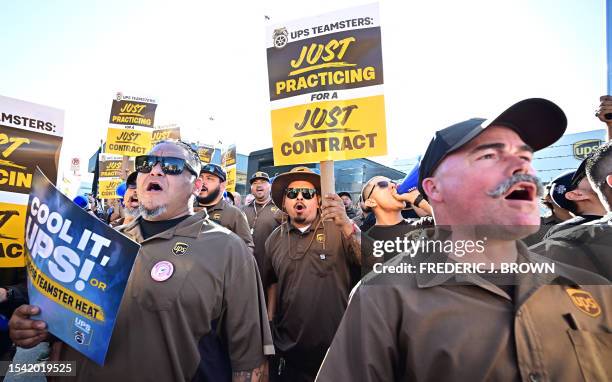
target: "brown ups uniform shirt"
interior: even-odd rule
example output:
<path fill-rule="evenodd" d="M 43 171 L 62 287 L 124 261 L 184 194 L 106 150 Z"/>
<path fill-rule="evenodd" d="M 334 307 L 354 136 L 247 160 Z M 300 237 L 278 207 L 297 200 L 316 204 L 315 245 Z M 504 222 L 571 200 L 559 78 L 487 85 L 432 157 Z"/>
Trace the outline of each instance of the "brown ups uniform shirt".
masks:
<path fill-rule="evenodd" d="M 201 358 L 198 346 L 201 339 L 211 331 L 211 322 L 217 321 L 217 332 L 228 350 L 232 371 L 249 371 L 264 363 L 264 354 L 270 354 L 273 350 L 262 288 L 254 259 L 242 241 L 230 231 L 211 222 L 203 211 L 184 220 L 171 228 L 144 241 L 138 224 L 140 218 L 122 228 L 122 232 L 142 245 L 132 270 L 120 308 L 104 366 L 100 367 L 66 345 L 62 349 L 61 360 L 77 360 L 77 381 L 188 381 L 193 379 L 200 362 L 215 362 Z M 171 277 L 165 281 L 155 281 L 152 277 L 152 268 L 161 261 L 169 261 L 175 267 Z"/>
<path fill-rule="evenodd" d="M 344 238 L 339 228 L 331 221 L 324 222 L 317 227 L 317 220 L 303 233 L 289 223 L 284 223 L 271 234 L 265 244 L 266 252 L 264 275 L 267 285 L 278 283 L 276 309 L 273 325 L 273 335 L 275 348 L 291 367 L 300 369 L 305 372 L 315 374 L 332 340 L 346 307 L 350 290 L 349 263 L 357 262 L 349 243 Z"/>
<path fill-rule="evenodd" d="M 564 263 L 596 273 L 604 277 L 612 282 L 612 212 L 601 219 L 593 221 L 558 232 L 545 239 L 545 240 L 531 247 L 530 250 L 555 261 Z"/>
<path fill-rule="evenodd" d="M 252 252 L 254 249 L 254 245 L 253 238 L 250 231 L 249 225 L 243 212 L 223 199 L 221 199 L 220 202 L 213 206 L 206 208 L 210 219 L 233 232 L 241 238 Z"/>
<path fill-rule="evenodd" d="M 248 205 L 244 206 L 242 210 L 246 216 L 253 237 L 254 245 L 254 253 L 260 272 L 263 268 L 265 249 L 265 242 L 270 235 L 280 224 L 282 212 L 277 208 L 271 200 L 269 202 L 263 205 L 259 205 L 254 201 Z"/>
<path fill-rule="evenodd" d="M 369 274 L 354 291 L 344 317 L 317 377 L 320 382 L 355 381 L 530 381 L 612 381 L 612 287 L 608 285 L 595 286 L 577 285 L 573 280 L 597 275 L 556 262 L 556 274 L 519 275 L 520 280 L 515 289 L 514 302 L 500 287 L 480 281 L 471 285 L 442 285 L 446 277 L 422 278 L 423 274 Z M 529 261 L 535 263 L 550 261 L 528 251 L 523 244 L 519 243 L 519 262 Z M 414 261 L 400 255 L 385 264 L 392 265 Z M 560 285 L 543 285 L 556 279 Z"/>

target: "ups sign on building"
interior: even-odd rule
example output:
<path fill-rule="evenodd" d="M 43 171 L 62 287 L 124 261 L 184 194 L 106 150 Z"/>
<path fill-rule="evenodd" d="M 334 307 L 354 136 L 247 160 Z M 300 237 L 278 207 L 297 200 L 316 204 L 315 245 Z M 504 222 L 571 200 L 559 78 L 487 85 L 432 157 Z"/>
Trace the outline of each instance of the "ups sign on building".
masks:
<path fill-rule="evenodd" d="M 602 141 L 597 139 L 586 139 L 588 140 L 583 140 L 573 143 L 573 154 L 575 158 L 582 161 L 597 147 L 602 144 Z"/>

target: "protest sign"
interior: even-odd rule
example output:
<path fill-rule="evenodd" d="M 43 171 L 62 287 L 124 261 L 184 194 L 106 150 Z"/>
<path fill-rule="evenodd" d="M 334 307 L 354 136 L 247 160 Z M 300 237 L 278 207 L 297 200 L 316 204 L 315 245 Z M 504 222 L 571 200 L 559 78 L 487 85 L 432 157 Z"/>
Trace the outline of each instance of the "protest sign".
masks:
<path fill-rule="evenodd" d="M 233 144 L 228 146 L 226 150 L 223 151 L 222 156 L 222 161 L 221 165 L 224 167 L 228 167 L 232 166 L 236 164 L 236 146 L 237 145 Z"/>
<path fill-rule="evenodd" d="M 226 190 L 230 192 L 235 192 L 236 182 L 236 145 L 232 144 L 227 147 L 221 154 L 221 164 L 226 172 L 227 178 Z"/>
<path fill-rule="evenodd" d="M 120 178 L 99 178 L 98 185 L 98 193 L 97 197 L 100 199 L 117 199 L 121 198 L 116 194 L 117 187 L 124 181 Z"/>
<path fill-rule="evenodd" d="M 198 155 L 200 159 L 200 161 L 204 164 L 211 163 L 214 152 L 214 148 L 213 146 L 205 145 L 198 145 L 197 148 Z"/>
<path fill-rule="evenodd" d="M 168 124 L 170 125 L 156 126 L 152 132 L 151 147 L 155 145 L 159 142 L 165 140 L 180 140 L 181 138 L 180 131 L 180 127 L 175 124 Z"/>
<path fill-rule="evenodd" d="M 107 131 L 106 153 L 123 155 L 132 157 L 145 154 L 151 148 L 152 132 L 157 102 L 154 98 L 126 95 L 120 92 L 118 92 L 113 100 L 111 110 L 109 121 L 110 125 Z"/>
<path fill-rule="evenodd" d="M 103 199 L 116 199 L 120 197 L 116 194 L 117 186 L 123 182 L 122 175 L 123 157 L 119 155 L 100 153 L 98 157 L 99 165 L 98 164 L 99 173 L 97 195 L 98 198 Z M 128 160 L 127 165 L 127 169 L 128 173 L 134 172 L 135 167 L 134 160 Z"/>
<path fill-rule="evenodd" d="M 98 155 L 99 165 L 99 178 L 120 178 L 121 174 L 122 156 L 118 155 L 108 154 L 102 153 Z M 135 166 L 134 161 L 130 160 L 128 164 L 128 168 L 130 172 L 134 172 Z"/>
<path fill-rule="evenodd" d="M 36 318 L 46 322 L 51 333 L 98 364 L 103 365 L 122 297 L 136 256 L 140 246 L 80 208 L 57 190 L 41 172 L 36 170 L 28 203 L 25 224 L 27 255 L 28 290 L 30 304 L 40 306 L 40 313 Z"/>
<path fill-rule="evenodd" d="M 387 151 L 383 87 L 383 76 L 381 38 L 377 4 L 372 4 L 273 26 L 267 29 L 267 51 L 274 161 L 275 166 L 303 163 L 360 158 L 371 156 L 385 155 Z"/>
<path fill-rule="evenodd" d="M 236 167 L 235 165 L 226 169 L 227 180 L 226 186 L 226 190 L 230 192 L 235 192 L 236 190 Z"/>
<path fill-rule="evenodd" d="M 61 110 L 11 98 L 0 96 L 0 267 L 21 267 L 25 265 L 24 248 L 24 235 L 25 213 L 33 176 L 37 164 L 53 183 L 57 181 L 58 163 L 62 141 L 64 118 L 64 112 Z"/>
<path fill-rule="evenodd" d="M 150 97 L 141 97 L 125 95 L 119 91 L 112 103 L 110 118 L 108 123 L 120 125 L 136 126 L 152 128 L 154 125 L 154 118 L 157 105 L 157 101 Z"/>
<path fill-rule="evenodd" d="M 115 154 L 133 157 L 140 155 L 145 155 L 149 150 L 151 146 L 151 140 L 152 130 L 147 128 L 139 128 L 135 127 L 131 128 L 125 127 L 108 127 L 107 134 L 106 153 Z"/>

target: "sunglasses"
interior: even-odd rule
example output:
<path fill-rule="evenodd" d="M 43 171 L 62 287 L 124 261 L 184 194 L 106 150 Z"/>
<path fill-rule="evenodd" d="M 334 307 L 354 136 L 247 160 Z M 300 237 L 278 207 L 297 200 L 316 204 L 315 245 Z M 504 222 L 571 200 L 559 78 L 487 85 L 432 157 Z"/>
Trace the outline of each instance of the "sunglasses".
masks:
<path fill-rule="evenodd" d="M 140 173 L 150 173 L 157 163 L 160 163 L 162 172 L 167 175 L 178 175 L 182 173 L 185 168 L 190 172 L 197 177 L 197 173 L 185 159 L 173 157 L 168 157 L 148 155 L 143 155 L 135 157 L 135 169 Z"/>
<path fill-rule="evenodd" d="M 373 192 L 376 187 L 377 186 L 382 189 L 386 188 L 391 184 L 396 185 L 396 183 L 392 181 L 390 181 L 382 180 L 374 184 L 368 195 L 364 200 L 365 200 L 369 199 Z"/>
<path fill-rule="evenodd" d="M 317 193 L 316 189 L 304 188 L 287 188 L 286 191 L 286 196 L 290 199 L 296 199 L 299 193 L 300 194 L 301 193 L 304 199 L 309 200 L 313 198 Z"/>

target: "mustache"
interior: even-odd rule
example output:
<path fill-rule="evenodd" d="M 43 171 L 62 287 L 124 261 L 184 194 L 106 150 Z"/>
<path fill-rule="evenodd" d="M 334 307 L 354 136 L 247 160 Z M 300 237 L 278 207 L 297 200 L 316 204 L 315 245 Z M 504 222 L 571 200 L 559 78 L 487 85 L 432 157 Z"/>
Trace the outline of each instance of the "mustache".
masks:
<path fill-rule="evenodd" d="M 529 182 L 534 184 L 536 188 L 537 197 L 541 197 L 544 193 L 544 188 L 542 183 L 538 177 L 528 174 L 515 174 L 497 185 L 493 190 L 487 191 L 487 194 L 495 198 L 499 198 L 508 192 L 508 190 L 516 184 L 522 182 Z"/>

